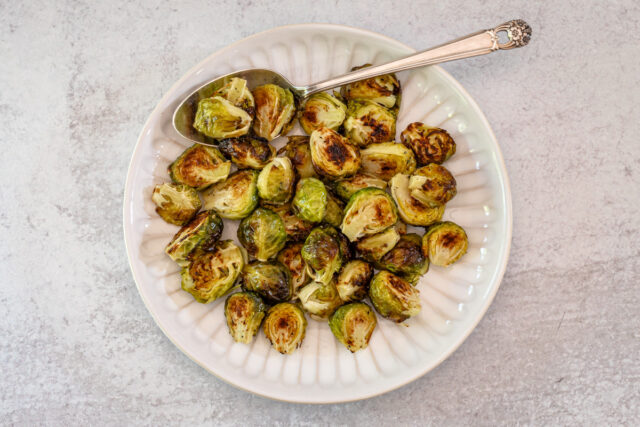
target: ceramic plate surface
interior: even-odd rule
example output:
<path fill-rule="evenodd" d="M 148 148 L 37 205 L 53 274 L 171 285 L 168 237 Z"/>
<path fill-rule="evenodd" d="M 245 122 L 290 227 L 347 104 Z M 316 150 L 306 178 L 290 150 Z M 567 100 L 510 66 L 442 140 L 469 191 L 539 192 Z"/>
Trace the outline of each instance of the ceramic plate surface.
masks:
<path fill-rule="evenodd" d="M 342 26 L 309 24 L 276 28 L 245 39 L 214 53 L 180 79 L 162 99 L 145 124 L 134 151 L 127 176 L 124 201 L 124 228 L 127 251 L 133 275 L 145 304 L 164 333 L 190 358 L 218 377 L 244 390 L 279 400 L 314 403 L 344 402 L 378 395 L 403 385 L 425 374 L 451 354 L 471 332 L 486 311 L 498 288 L 506 266 L 511 240 L 511 199 L 505 167 L 494 135 L 477 105 L 458 83 L 442 69 L 435 67 L 400 73 L 403 94 L 397 129 L 398 133 L 414 120 L 447 129 L 457 142 L 457 152 L 445 165 L 454 175 L 458 183 L 458 194 L 447 206 L 444 217 L 463 226 L 469 235 L 469 251 L 458 263 L 447 269 L 432 266 L 418 284 L 423 306 L 422 312 L 402 326 L 381 318 L 366 350 L 351 354 L 334 338 L 327 324 L 310 320 L 303 346 L 292 355 L 285 356 L 273 351 L 261 331 L 251 345 L 235 344 L 228 333 L 223 314 L 224 298 L 207 305 L 200 304 L 180 288 L 179 268 L 162 251 L 178 228 L 164 222 L 155 212 L 150 196 L 155 185 L 170 180 L 165 169 L 189 144 L 173 130 L 171 120 L 174 109 L 185 95 L 215 77 L 246 68 L 267 68 L 280 72 L 295 84 L 306 84 L 344 73 L 354 66 L 366 63 L 382 63 L 414 52 L 411 48 L 379 34 Z M 224 238 L 236 239 L 237 222 L 225 221 Z M 285 138 L 278 138 L 273 144 L 281 147 Z M 304 134 L 297 124 L 292 134 Z"/>

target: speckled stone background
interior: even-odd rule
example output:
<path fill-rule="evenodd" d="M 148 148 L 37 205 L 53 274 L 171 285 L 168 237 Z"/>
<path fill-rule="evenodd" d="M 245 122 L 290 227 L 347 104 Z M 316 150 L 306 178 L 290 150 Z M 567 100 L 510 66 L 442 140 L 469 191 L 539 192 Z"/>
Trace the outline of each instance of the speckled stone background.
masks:
<path fill-rule="evenodd" d="M 0 424 L 204 424 L 269 425 L 354 424 L 473 425 L 520 424 L 640 425 L 640 6 L 636 0 L 555 2 L 505 1 L 483 2 L 417 1 L 394 7 L 390 1 L 208 1 L 89 2 L 0 0 L 0 385 Z M 397 391 L 362 402 L 325 406 L 290 405 L 253 396 L 219 381 L 182 354 L 160 331 L 143 305 L 130 274 L 122 237 L 122 195 L 128 162 L 141 127 L 160 97 L 186 70 L 217 49 L 246 36 L 279 25 L 309 22 L 332 22 L 372 29 L 421 49 L 520 16 L 533 26 L 533 41 L 528 48 L 445 65 L 479 103 L 496 132 L 510 173 L 514 208 L 513 248 L 503 285 L 484 319 L 462 347 L 432 373 Z"/>

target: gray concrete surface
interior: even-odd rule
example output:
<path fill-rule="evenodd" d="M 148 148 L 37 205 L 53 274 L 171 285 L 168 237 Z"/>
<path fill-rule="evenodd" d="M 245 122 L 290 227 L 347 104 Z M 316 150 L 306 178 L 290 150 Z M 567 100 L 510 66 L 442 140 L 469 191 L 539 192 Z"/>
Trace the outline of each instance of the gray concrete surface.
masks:
<path fill-rule="evenodd" d="M 0 371 L 0 423 L 64 425 L 194 424 L 261 425 L 363 424 L 394 425 L 640 424 L 640 7 L 637 1 L 528 2 L 524 1 L 463 2 L 437 1 L 389 2 L 190 1 L 102 2 L 0 0 Z M 445 65 L 483 108 L 500 142 L 510 175 L 514 202 L 513 249 L 504 282 L 486 316 L 462 347 L 432 373 L 395 392 L 355 404 L 321 406 L 289 405 L 256 397 L 220 382 L 192 362 L 167 340 L 146 311 L 133 282 L 124 250 L 121 217 L 125 172 L 140 128 L 160 97 L 186 70 L 213 51 L 245 36 L 282 24 L 329 21 L 379 31 L 420 49 L 514 17 L 526 18 L 535 30 L 532 45 L 520 51 Z"/>

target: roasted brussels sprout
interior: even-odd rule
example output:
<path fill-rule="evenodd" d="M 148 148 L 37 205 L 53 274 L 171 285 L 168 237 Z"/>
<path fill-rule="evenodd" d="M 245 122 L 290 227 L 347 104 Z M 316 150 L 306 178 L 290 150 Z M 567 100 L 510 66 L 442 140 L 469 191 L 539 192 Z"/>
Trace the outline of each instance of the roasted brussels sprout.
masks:
<path fill-rule="evenodd" d="M 327 192 L 327 201 L 326 212 L 323 221 L 335 227 L 339 227 L 341 224 L 343 216 L 344 203 L 339 199 L 329 192 Z"/>
<path fill-rule="evenodd" d="M 388 181 L 394 176 L 399 173 L 410 174 L 415 170 L 416 164 L 414 156 L 411 150 L 400 144 L 390 142 L 386 143 L 374 144 L 361 151 L 362 159 L 362 171 L 381 179 Z"/>
<path fill-rule="evenodd" d="M 313 131 L 322 127 L 337 130 L 342 124 L 346 115 L 346 105 L 337 98 L 327 93 L 322 92 L 310 96 L 306 101 L 301 110 L 299 120 L 302 127 L 307 134 L 311 134 Z"/>
<path fill-rule="evenodd" d="M 285 157 L 275 157 L 259 174 L 257 184 L 259 197 L 270 204 L 275 204 L 279 205 L 285 203 L 290 200 L 292 196 L 296 178 L 295 171 L 289 158 Z"/>
<path fill-rule="evenodd" d="M 255 134 L 270 141 L 274 139 L 281 134 L 285 134 L 291 128 L 296 109 L 294 97 L 290 90 L 282 88 L 273 84 L 267 84 L 258 87 L 253 90 L 256 111 L 253 126 Z"/>
<path fill-rule="evenodd" d="M 435 222 L 440 221 L 443 215 L 445 207 L 444 205 L 432 208 L 425 205 L 411 196 L 409 190 L 409 176 L 402 174 L 398 174 L 393 177 L 389 183 L 391 193 L 397 205 L 400 217 L 408 224 L 419 226 L 427 226 Z"/>
<path fill-rule="evenodd" d="M 452 137 L 445 130 L 427 126 L 419 122 L 415 122 L 408 125 L 406 129 L 401 133 L 401 142 L 414 152 L 418 165 L 422 166 L 431 163 L 441 164 L 453 155 L 456 150 L 456 145 Z"/>
<path fill-rule="evenodd" d="M 318 179 L 310 177 L 302 179 L 298 182 L 295 195 L 292 204 L 294 213 L 300 218 L 307 221 L 316 223 L 322 221 L 326 213 L 328 195 L 325 185 Z"/>
<path fill-rule="evenodd" d="M 331 330 L 336 338 L 352 353 L 367 347 L 371 336 L 377 324 L 377 319 L 375 313 L 366 303 L 356 302 L 339 307 L 331 316 L 328 323 Z"/>
<path fill-rule="evenodd" d="M 226 179 L 230 173 L 231 164 L 215 147 L 211 147 L 198 144 L 195 144 L 184 151 L 174 162 L 169 165 L 168 170 L 171 179 L 176 183 L 183 184 L 201 190 L 213 184 Z"/>
<path fill-rule="evenodd" d="M 448 266 L 452 264 L 465 254 L 468 248 L 468 238 L 463 228 L 453 222 L 447 221 L 445 222 L 437 223 L 430 226 L 423 237 L 422 242 L 422 250 L 424 255 L 427 256 L 432 264 L 440 266 Z"/>
<path fill-rule="evenodd" d="M 350 178 L 342 179 L 335 184 L 335 191 L 339 197 L 346 201 L 358 190 L 371 187 L 379 188 L 384 190 L 388 184 L 384 180 L 368 175 L 362 173 L 358 173 Z"/>
<path fill-rule="evenodd" d="M 247 134 L 250 128 L 252 118 L 246 111 L 241 108 L 237 107 L 221 96 L 213 96 L 215 97 L 202 99 L 198 102 L 198 106 L 194 120 L 193 127 L 202 134 L 215 139 L 222 139 L 236 137 Z"/>
<path fill-rule="evenodd" d="M 388 252 L 375 264 L 377 268 L 387 270 L 397 275 L 406 280 L 413 285 L 417 284 L 418 279 L 427 272 L 429 267 L 429 259 L 423 255 L 422 248 L 422 238 L 416 234 L 411 233 L 402 236 L 397 244 Z"/>
<path fill-rule="evenodd" d="M 296 243 L 290 243 L 278 254 L 277 261 L 287 267 L 290 273 L 294 296 L 296 295 L 298 290 L 299 289 L 311 280 L 306 270 L 306 266 L 301 253 L 303 244 L 298 242 Z"/>
<path fill-rule="evenodd" d="M 188 256 L 196 247 L 200 246 L 206 250 L 210 250 L 214 248 L 216 243 L 221 235 L 223 230 L 223 220 L 213 211 L 202 211 L 197 215 L 186 225 L 181 228 L 166 247 L 165 251 L 169 257 L 183 267 L 188 264 Z"/>
<path fill-rule="evenodd" d="M 262 169 L 272 160 L 275 155 L 275 148 L 266 141 L 246 136 L 239 138 L 231 138 L 220 141 L 218 148 L 240 169 Z"/>
<path fill-rule="evenodd" d="M 198 211 L 202 205 L 200 199 L 196 190 L 188 186 L 182 184 L 164 183 L 155 187 L 152 196 L 152 200 L 156 205 L 156 211 L 166 222 L 180 226 L 184 225 L 191 220 Z"/>
<path fill-rule="evenodd" d="M 341 94 L 347 100 L 351 100 L 360 99 L 373 101 L 387 108 L 393 108 L 400 97 L 400 83 L 394 74 L 388 74 L 359 81 L 346 85 L 341 88 Z M 352 71 L 372 65 L 366 64 L 362 66 L 352 68 Z"/>
<path fill-rule="evenodd" d="M 320 226 L 328 232 L 338 241 L 340 249 L 340 253 L 342 258 L 342 262 L 345 263 L 353 258 L 353 249 L 349 240 L 346 236 L 335 228 L 331 226 L 325 225 Z"/>
<path fill-rule="evenodd" d="M 277 262 L 273 263 L 253 261 L 243 267 L 241 276 L 243 288 L 249 291 L 255 292 L 264 298 L 267 303 L 274 304 L 281 302 L 289 301 L 293 296 L 293 290 L 288 269 L 283 265 Z"/>
<path fill-rule="evenodd" d="M 235 106 L 244 110 L 252 117 L 255 115 L 255 104 L 253 96 L 247 85 L 247 80 L 240 78 L 232 77 L 225 85 L 215 92 L 214 96 L 219 96 L 224 98 Z"/>
<path fill-rule="evenodd" d="M 436 207 L 445 204 L 455 196 L 457 192 L 456 187 L 456 181 L 452 174 L 444 167 L 435 163 L 431 163 L 416 170 L 413 175 L 409 177 L 409 188 L 411 196 L 430 207 Z"/>
<path fill-rule="evenodd" d="M 321 226 L 313 229 L 305 241 L 301 253 L 306 264 L 308 273 L 315 281 L 327 284 L 332 280 L 334 274 L 339 271 L 342 265 L 342 256 L 340 244 L 336 230 L 329 226 Z"/>
<path fill-rule="evenodd" d="M 240 219 L 246 217 L 254 210 L 258 203 L 257 180 L 258 176 L 258 172 L 253 170 L 241 170 L 232 174 L 224 181 L 216 184 L 202 193 L 205 209 L 213 209 L 219 213 L 223 218 L 234 219 Z"/>
<path fill-rule="evenodd" d="M 201 303 L 208 303 L 226 294 L 233 286 L 244 265 L 244 258 L 241 249 L 230 240 L 223 240 L 216 243 L 212 251 L 196 250 L 195 256 L 191 255 L 189 264 L 182 269 L 181 274 L 182 289 L 193 295 L 196 300 Z"/>
<path fill-rule="evenodd" d="M 270 209 L 277 213 L 283 221 L 288 239 L 294 241 L 303 241 L 314 227 L 313 223 L 303 220 L 294 214 L 291 204 L 287 202 L 287 204 L 275 206 L 266 206 Z"/>
<path fill-rule="evenodd" d="M 326 283 L 312 282 L 301 288 L 298 295 L 304 310 L 310 314 L 312 318 L 319 319 L 324 319 L 329 316 L 343 303 L 333 282 Z"/>
<path fill-rule="evenodd" d="M 311 157 L 311 151 L 308 136 L 289 136 L 287 144 L 278 151 L 278 155 L 283 155 L 289 158 L 296 169 L 301 179 L 316 176 Z"/>
<path fill-rule="evenodd" d="M 371 144 L 394 140 L 396 129 L 396 117 L 395 113 L 380 105 L 371 101 L 361 100 L 363 101 L 349 101 L 347 112 L 347 117 L 344 123 L 344 131 L 349 140 L 358 146 L 365 147 Z"/>
<path fill-rule="evenodd" d="M 283 222 L 279 215 L 271 210 L 263 208 L 258 208 L 247 217 L 241 221 L 237 231 L 237 235 L 240 242 L 247 251 L 249 255 L 261 261 L 265 261 L 276 256 L 279 251 L 285 246 L 287 236 Z"/>
<path fill-rule="evenodd" d="M 320 128 L 312 132 L 310 139 L 310 146 L 313 166 L 319 174 L 328 178 L 343 178 L 355 174 L 360 167 L 361 163 L 360 150 L 337 132 L 327 128 Z"/>
<path fill-rule="evenodd" d="M 291 354 L 301 345 L 305 337 L 307 322 L 303 311 L 297 305 L 290 303 L 281 303 L 272 307 L 268 312 L 263 324 L 263 328 L 265 335 L 275 350 L 283 354 Z"/>
<path fill-rule="evenodd" d="M 370 283 L 369 294 L 372 303 L 380 315 L 398 323 L 402 322 L 408 318 L 417 315 L 421 309 L 421 305 L 419 297 L 419 291 L 403 279 L 383 269 L 375 275 Z"/>
<path fill-rule="evenodd" d="M 258 294 L 251 292 L 238 292 L 227 297 L 224 308 L 226 321 L 229 331 L 234 341 L 241 343 L 248 344 L 252 342 L 259 329 L 266 312 L 266 306 Z"/>
<path fill-rule="evenodd" d="M 395 204 L 389 195 L 383 190 L 376 188 L 366 188 L 356 192 L 350 199 L 344 211 L 344 215 L 341 227 L 341 230 L 348 239 L 353 242 L 365 236 L 378 233 L 395 224 L 398 218 Z"/>
<path fill-rule="evenodd" d="M 353 260 L 345 264 L 340 273 L 336 282 L 336 288 L 342 301 L 347 302 L 358 301 L 364 299 L 368 293 L 369 284 L 374 272 L 373 267 L 367 262 L 360 260 Z"/>
<path fill-rule="evenodd" d="M 361 239 L 356 243 L 356 247 L 360 255 L 364 258 L 370 261 L 377 261 L 390 251 L 400 239 L 400 235 L 396 227 L 390 227 L 385 230 L 376 234 L 367 236 Z"/>

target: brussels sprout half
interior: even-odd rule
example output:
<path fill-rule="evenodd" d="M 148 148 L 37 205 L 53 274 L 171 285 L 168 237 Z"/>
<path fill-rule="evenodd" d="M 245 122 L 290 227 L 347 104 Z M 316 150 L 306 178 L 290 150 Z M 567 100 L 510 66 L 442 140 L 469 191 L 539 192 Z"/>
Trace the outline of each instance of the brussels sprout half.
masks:
<path fill-rule="evenodd" d="M 316 223 L 322 221 L 326 213 L 328 195 L 325 185 L 319 180 L 311 177 L 302 179 L 298 182 L 295 195 L 292 204 L 293 209 L 295 214 L 300 218 L 307 221 Z"/>
<path fill-rule="evenodd" d="M 281 134 L 284 135 L 292 126 L 296 110 L 294 97 L 289 89 L 285 89 L 273 84 L 268 84 L 255 88 L 252 93 L 254 98 L 256 111 L 253 125 L 253 129 L 256 135 L 271 141 Z"/>
<path fill-rule="evenodd" d="M 360 151 L 357 146 L 353 145 L 345 138 L 333 130 L 326 128 L 320 128 L 312 132 L 310 139 L 310 147 L 313 166 L 318 174 L 330 178 L 343 178 L 355 174 L 360 167 L 361 163 Z"/>
<path fill-rule="evenodd" d="M 276 157 L 268 164 L 264 168 L 259 174 L 257 182 L 258 193 L 260 198 L 271 204 L 283 204 L 290 200 L 292 196 L 296 178 L 295 171 L 289 158 L 285 157 Z"/>
<path fill-rule="evenodd" d="M 207 251 L 213 248 L 221 235 L 223 230 L 223 220 L 213 211 L 202 211 L 197 215 L 186 225 L 181 228 L 174 236 L 165 249 L 165 251 L 169 257 L 183 267 L 188 264 L 188 256 L 196 247 L 200 246 Z"/>
<path fill-rule="evenodd" d="M 311 134 L 313 131 L 322 127 L 337 130 L 342 124 L 345 118 L 347 109 L 346 105 L 337 98 L 327 93 L 322 92 L 310 96 L 303 106 L 299 116 L 299 121 L 302 127 L 307 134 Z"/>
<path fill-rule="evenodd" d="M 275 155 L 275 148 L 266 141 L 248 136 L 243 137 L 227 139 L 220 141 L 218 148 L 240 169 L 262 169 L 272 160 Z"/>
<path fill-rule="evenodd" d="M 224 181 L 216 184 L 202 193 L 205 209 L 213 209 L 219 213 L 223 218 L 234 219 L 241 219 L 247 216 L 254 210 L 258 203 L 257 180 L 258 176 L 258 172 L 253 170 L 240 170 L 232 174 Z"/>
<path fill-rule="evenodd" d="M 251 292 L 238 292 L 227 297 L 224 308 L 226 321 L 230 334 L 235 341 L 241 343 L 248 344 L 252 342 L 259 329 L 266 312 L 266 306 L 258 294 Z"/>
<path fill-rule="evenodd" d="M 289 136 L 287 144 L 278 151 L 278 155 L 283 155 L 289 158 L 296 169 L 298 175 L 301 179 L 316 176 L 311 157 L 311 150 L 309 144 L 309 136 Z"/>
<path fill-rule="evenodd" d="M 231 162 L 227 161 L 220 151 L 214 147 L 195 144 L 187 149 L 173 162 L 168 166 L 168 172 L 173 182 L 186 185 L 197 189 L 202 190 L 213 184 L 224 180 L 228 177 L 231 166 Z"/>
<path fill-rule="evenodd" d="M 362 159 L 362 171 L 369 174 L 386 181 L 390 180 L 394 176 L 399 173 L 412 174 L 416 167 L 416 162 L 413 154 L 411 150 L 401 144 L 389 142 L 387 143 L 373 144 L 361 151 Z"/>
<path fill-rule="evenodd" d="M 352 353 L 367 347 L 372 334 L 377 324 L 377 319 L 375 314 L 371 308 L 365 303 L 356 302 L 339 307 L 331 316 L 328 323 L 331 330 L 335 337 Z"/>
<path fill-rule="evenodd" d="M 403 279 L 387 271 L 383 270 L 375 275 L 370 283 L 369 294 L 372 303 L 380 315 L 398 323 L 402 322 L 408 318 L 417 315 L 421 309 L 421 305 L 418 290 Z"/>
<path fill-rule="evenodd" d="M 233 77 L 222 87 L 215 92 L 214 96 L 219 96 L 224 98 L 230 102 L 231 104 L 244 110 L 252 117 L 255 115 L 255 104 L 253 96 L 247 85 L 247 81 L 241 78 Z"/>
<path fill-rule="evenodd" d="M 399 103 L 401 89 L 400 84 L 395 74 L 388 74 L 359 81 L 346 85 L 341 88 L 341 94 L 347 100 L 353 100 L 357 99 L 373 101 L 387 108 L 392 108 Z M 365 64 L 361 66 L 352 68 L 352 71 L 372 65 L 370 64 Z"/>
<path fill-rule="evenodd" d="M 395 113 L 376 103 L 371 101 L 362 100 L 360 101 L 349 101 L 347 112 L 347 117 L 344 123 L 344 131 L 345 135 L 350 141 L 359 146 L 365 147 L 371 144 L 394 140 L 396 129 L 396 117 Z"/>
<path fill-rule="evenodd" d="M 306 264 L 308 273 L 315 281 L 327 284 L 332 280 L 334 274 L 339 271 L 343 261 L 339 239 L 336 230 L 329 226 L 314 228 L 305 241 L 301 251 L 302 257 Z"/>
<path fill-rule="evenodd" d="M 244 258 L 241 249 L 230 240 L 218 241 L 212 251 L 199 251 L 190 257 L 190 263 L 181 270 L 181 281 L 182 289 L 193 295 L 196 300 L 201 303 L 208 303 L 223 296 L 232 288 L 244 265 Z"/>
<path fill-rule="evenodd" d="M 240 222 L 237 232 L 238 239 L 247 251 L 249 255 L 261 261 L 265 261 L 276 256 L 279 251 L 285 246 L 287 236 L 283 222 L 279 215 L 271 210 L 263 208 L 258 208 Z"/>
<path fill-rule="evenodd" d="M 156 205 L 156 212 L 167 222 L 176 225 L 182 226 L 189 222 L 195 215 L 201 207 L 201 202 L 196 190 L 188 186 L 182 184 L 164 183 L 155 187 L 152 196 L 152 200 Z"/>
<path fill-rule="evenodd" d="M 299 292 L 298 296 L 304 310 L 310 314 L 313 319 L 325 319 L 329 316 L 343 303 L 333 282 L 326 283 L 312 282 L 303 287 Z"/>
<path fill-rule="evenodd" d="M 327 203 L 326 212 L 323 221 L 335 227 L 339 227 L 341 224 L 343 216 L 344 203 L 330 192 L 328 190 L 327 195 Z"/>
<path fill-rule="evenodd" d="M 252 118 L 246 111 L 241 108 L 237 107 L 221 96 L 213 96 L 215 97 L 201 99 L 198 104 L 193 126 L 196 130 L 205 135 L 215 139 L 222 139 L 236 137 L 247 134 L 250 128 Z"/>
<path fill-rule="evenodd" d="M 422 250 L 424 255 L 427 256 L 432 264 L 440 266 L 448 266 L 452 264 L 465 254 L 468 248 L 468 239 L 466 233 L 462 227 L 452 222 L 448 222 L 437 223 L 430 226 L 422 239 Z"/>
<path fill-rule="evenodd" d="M 288 269 L 282 264 L 276 262 L 270 263 L 257 261 L 253 261 L 244 266 L 241 276 L 243 288 L 249 291 L 255 292 L 264 298 L 268 303 L 273 304 L 288 301 L 293 297 L 293 289 Z"/>
<path fill-rule="evenodd" d="M 429 261 L 427 257 L 423 255 L 422 248 L 422 239 L 419 235 L 411 233 L 401 236 L 400 241 L 375 264 L 376 268 L 388 270 L 406 280 L 413 285 L 416 285 L 419 278 L 427 272 L 429 268 Z"/>
<path fill-rule="evenodd" d="M 341 230 L 351 242 L 355 241 L 365 236 L 378 233 L 385 230 L 396 223 L 398 218 L 395 204 L 389 195 L 383 190 L 375 188 L 366 188 L 356 192 L 350 199 L 344 211 L 344 215 Z"/>
<path fill-rule="evenodd" d="M 303 311 L 297 305 L 290 303 L 281 303 L 272 307 L 268 312 L 263 324 L 263 328 L 265 335 L 275 350 L 283 354 L 290 354 L 301 345 L 304 339 L 306 330 L 307 322 Z"/>
<path fill-rule="evenodd" d="M 418 165 L 422 166 L 431 163 L 441 164 L 453 155 L 456 150 L 456 145 L 452 137 L 445 130 L 427 126 L 419 122 L 415 122 L 408 125 L 406 129 L 401 133 L 401 142 L 414 152 Z"/>
<path fill-rule="evenodd" d="M 291 203 L 273 206 L 269 205 L 267 207 L 279 215 L 283 221 L 288 239 L 294 241 L 303 241 L 314 227 L 313 223 L 304 220 L 295 215 Z"/>
<path fill-rule="evenodd" d="M 279 262 L 288 268 L 291 278 L 291 282 L 294 295 L 296 295 L 299 289 L 311 280 L 307 272 L 305 263 L 302 257 L 301 251 L 303 246 L 303 244 L 299 242 L 290 243 L 281 250 L 277 257 L 277 261 Z"/>
<path fill-rule="evenodd" d="M 349 178 L 343 179 L 335 183 L 335 190 L 337 195 L 342 199 L 346 201 L 357 191 L 366 188 L 372 187 L 379 188 L 384 190 L 387 185 L 386 181 L 367 174 L 359 173 Z"/>
<path fill-rule="evenodd" d="M 337 278 L 336 284 L 336 288 L 342 301 L 346 302 L 359 301 L 365 298 L 368 292 L 369 283 L 374 273 L 374 268 L 367 262 L 360 260 L 353 260 L 345 264 Z"/>
<path fill-rule="evenodd" d="M 435 222 L 440 221 L 444 213 L 445 207 L 444 205 L 433 208 L 425 205 L 411 196 L 408 188 L 409 182 L 409 176 L 402 174 L 398 174 L 392 178 L 389 184 L 392 196 L 397 205 L 400 217 L 408 224 L 419 226 L 427 226 Z"/>
<path fill-rule="evenodd" d="M 359 240 L 356 244 L 356 248 L 362 257 L 369 261 L 377 261 L 392 249 L 400 239 L 400 235 L 396 227 L 392 226 L 381 232 L 376 234 L 367 236 Z"/>
<path fill-rule="evenodd" d="M 456 181 L 452 174 L 444 167 L 435 163 L 431 163 L 416 170 L 413 175 L 409 177 L 409 188 L 411 196 L 430 207 L 437 207 L 446 203 L 452 199 L 457 194 L 456 185 Z"/>

